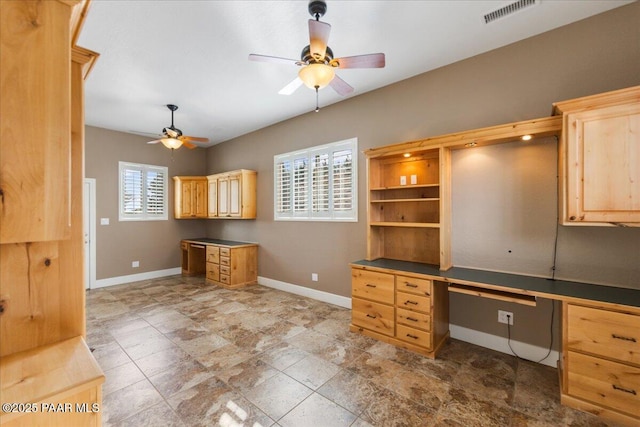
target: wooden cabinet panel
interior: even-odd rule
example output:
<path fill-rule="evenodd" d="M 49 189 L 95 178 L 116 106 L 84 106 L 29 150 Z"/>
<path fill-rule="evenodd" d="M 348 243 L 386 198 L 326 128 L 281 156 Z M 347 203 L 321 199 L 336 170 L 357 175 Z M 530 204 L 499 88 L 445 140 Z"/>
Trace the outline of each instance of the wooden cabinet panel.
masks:
<path fill-rule="evenodd" d="M 396 305 L 403 308 L 422 312 L 427 313 L 431 312 L 431 299 L 428 297 L 412 294 L 401 292 L 396 292 Z"/>
<path fill-rule="evenodd" d="M 570 369 L 568 373 L 568 393 L 572 395 L 600 405 L 618 410 L 636 417 L 640 417 L 640 368 L 610 361 L 591 356 L 569 351 L 568 358 Z"/>
<path fill-rule="evenodd" d="M 566 341 L 569 349 L 595 354 L 640 366 L 640 316 L 569 304 L 568 309 L 568 318 L 569 326 Z"/>
<path fill-rule="evenodd" d="M 394 325 L 394 310 L 393 306 L 378 303 L 357 298 L 352 298 L 352 320 L 353 324 L 389 336 L 393 336 L 395 332 Z"/>
<path fill-rule="evenodd" d="M 178 219 L 208 218 L 208 182 L 206 177 L 173 176 L 175 188 L 174 198 L 174 217 Z"/>
<path fill-rule="evenodd" d="M 70 235 L 71 172 L 71 72 L 70 19 L 72 7 L 62 2 L 4 2 L 0 3 L 0 13 L 2 17 L 0 45 L 2 56 L 0 63 L 0 84 L 3 92 L 0 98 L 0 178 L 1 199 L 0 206 L 0 243 L 38 242 L 68 239 Z"/>
<path fill-rule="evenodd" d="M 426 331 L 430 331 L 431 319 L 430 314 L 422 313 L 408 310 L 397 307 L 396 310 L 396 323 L 406 325 L 410 327 L 421 329 Z"/>
<path fill-rule="evenodd" d="M 219 264 L 220 260 L 221 249 L 220 247 L 211 245 L 207 245 L 206 250 L 206 262 L 211 263 Z"/>
<path fill-rule="evenodd" d="M 406 276 L 400 275 L 396 275 L 396 289 L 400 291 L 417 294 L 425 296 L 431 296 L 431 292 L 432 281 L 427 279 Z"/>
<path fill-rule="evenodd" d="M 358 269 L 352 269 L 352 295 L 355 297 L 369 299 L 388 304 L 394 304 L 394 276 L 389 274 L 369 271 Z"/>
<path fill-rule="evenodd" d="M 208 176 L 209 184 L 209 193 L 210 199 L 209 218 L 223 218 L 252 219 L 256 219 L 256 171 L 242 169 L 240 170 L 227 172 Z"/>
<path fill-rule="evenodd" d="M 397 325 L 396 337 L 401 340 L 404 341 L 427 348 L 431 348 L 431 336 L 430 332 L 420 330 L 402 325 Z"/>
<path fill-rule="evenodd" d="M 560 153 L 560 166 L 562 171 L 563 183 L 561 190 L 562 223 L 566 225 L 606 225 L 617 224 L 640 225 L 640 86 L 619 91 L 557 103 L 556 108 L 563 113 L 563 132 Z"/>
<path fill-rule="evenodd" d="M 637 425 L 640 421 L 640 312 L 634 310 L 622 312 L 600 306 L 587 306 L 564 302 L 563 307 L 563 402 L 575 407 L 583 408 L 624 424 Z"/>

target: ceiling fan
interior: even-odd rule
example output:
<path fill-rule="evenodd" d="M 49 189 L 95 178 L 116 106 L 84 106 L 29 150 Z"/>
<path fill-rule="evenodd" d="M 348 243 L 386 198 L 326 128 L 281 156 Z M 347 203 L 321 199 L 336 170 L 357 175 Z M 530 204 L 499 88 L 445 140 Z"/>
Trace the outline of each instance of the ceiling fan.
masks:
<path fill-rule="evenodd" d="M 344 96 L 353 92 L 354 88 L 334 73 L 336 68 L 383 68 L 385 64 L 385 53 L 378 53 L 335 58 L 332 49 L 327 45 L 330 33 L 331 25 L 319 20 L 326 12 L 327 6 L 325 0 L 310 0 L 308 7 L 308 11 L 314 19 L 308 20 L 309 28 L 310 44 L 303 48 L 300 60 L 255 54 L 249 54 L 249 60 L 256 61 L 293 64 L 302 67 L 294 80 L 279 91 L 279 94 L 290 95 L 303 84 L 316 91 L 316 112 L 320 110 L 317 105 L 318 90 L 330 85 L 339 95 Z"/>
<path fill-rule="evenodd" d="M 174 126 L 174 112 L 178 109 L 178 105 L 168 104 L 166 106 L 171 112 L 171 126 L 163 128 L 162 134 L 160 139 L 149 141 L 148 144 L 162 143 L 166 147 L 173 150 L 179 148 L 183 145 L 190 149 L 198 147 L 190 141 L 203 142 L 209 142 L 208 138 L 189 136 L 183 135 L 181 130 Z"/>

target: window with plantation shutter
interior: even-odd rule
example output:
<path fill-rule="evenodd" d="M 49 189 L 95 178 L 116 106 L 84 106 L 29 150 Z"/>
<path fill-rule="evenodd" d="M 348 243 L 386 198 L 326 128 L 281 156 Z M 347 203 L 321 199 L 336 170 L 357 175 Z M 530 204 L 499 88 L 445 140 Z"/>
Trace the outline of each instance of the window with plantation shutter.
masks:
<path fill-rule="evenodd" d="M 357 221 L 357 138 L 305 149 L 303 150 L 274 156 L 274 220 Z"/>
<path fill-rule="evenodd" d="M 167 183 L 168 171 L 167 167 L 156 166 L 123 162 L 119 162 L 119 186 L 120 190 L 119 211 L 119 217 L 120 221 L 135 220 L 167 220 Z"/>

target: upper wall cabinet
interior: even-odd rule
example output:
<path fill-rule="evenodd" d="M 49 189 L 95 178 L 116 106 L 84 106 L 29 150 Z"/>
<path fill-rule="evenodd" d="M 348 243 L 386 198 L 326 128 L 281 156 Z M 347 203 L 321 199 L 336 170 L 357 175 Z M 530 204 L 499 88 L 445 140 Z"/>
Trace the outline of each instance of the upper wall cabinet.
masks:
<path fill-rule="evenodd" d="M 207 176 L 209 193 L 209 197 L 208 218 L 216 218 L 256 219 L 256 183 L 257 173 L 254 171 L 242 169 L 234 171 Z"/>
<path fill-rule="evenodd" d="M 71 92 L 70 6 L 61 2 L 52 2 L 45 7 L 35 2 L 2 2 L 0 8 L 3 17 L 1 45 L 0 78 L 2 93 L 0 100 L 0 203 L 0 243 L 55 241 L 70 238 L 71 146 Z M 24 101 L 29 96 L 40 98 L 41 103 Z M 51 108 L 44 100 L 55 100 L 56 108 Z"/>
<path fill-rule="evenodd" d="M 560 186 L 559 206 L 562 225 L 617 225 L 640 226 L 640 86 L 562 102 L 554 104 L 556 114 L 563 114 L 563 129 L 559 152 Z"/>
<path fill-rule="evenodd" d="M 191 176 L 177 176 L 173 178 L 175 183 L 174 216 L 177 219 L 184 219 L 207 218 L 208 200 L 207 181 L 207 177 Z"/>

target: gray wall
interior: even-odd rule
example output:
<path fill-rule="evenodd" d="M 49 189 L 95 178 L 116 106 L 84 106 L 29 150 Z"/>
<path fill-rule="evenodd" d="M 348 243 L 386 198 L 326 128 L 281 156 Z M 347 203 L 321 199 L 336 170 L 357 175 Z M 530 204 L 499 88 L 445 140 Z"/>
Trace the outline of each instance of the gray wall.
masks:
<path fill-rule="evenodd" d="M 190 150 L 182 148 L 172 153 L 161 144 L 150 145 L 146 143 L 150 138 L 87 126 L 85 140 L 85 178 L 96 178 L 96 276 L 97 280 L 172 268 L 180 266 L 179 240 L 183 238 L 204 236 L 207 228 L 202 220 L 173 220 L 173 181 L 171 177 L 177 175 L 204 175 L 206 171 L 206 156 L 204 150 Z M 168 167 L 169 179 L 169 219 L 165 221 L 118 221 L 118 165 L 119 161 L 149 164 Z M 109 218 L 110 225 L 100 225 L 100 218 Z M 140 261 L 140 268 L 131 268 L 132 261 Z"/>
<path fill-rule="evenodd" d="M 273 222 L 273 155 L 357 136 L 360 150 L 464 130 L 548 116 L 554 102 L 640 84 L 640 4 L 635 3 L 564 27 L 323 108 L 319 113 L 309 113 L 208 149 L 208 173 L 243 167 L 258 170 L 258 219 L 252 224 L 231 221 L 208 223 L 208 235 L 260 242 L 258 275 L 344 296 L 350 296 L 349 262 L 366 256 L 366 179 L 364 155 L 359 155 L 359 223 Z M 548 276 L 553 262 L 553 247 L 556 230 L 556 140 L 552 139 L 527 144 L 517 143 L 455 152 L 453 159 L 453 264 L 521 273 Z M 640 288 L 640 229 L 580 228 L 559 227 L 557 278 Z M 551 304 L 545 301 L 533 308 L 451 294 L 451 323 L 497 335 L 505 335 L 504 326 L 496 322 L 498 307 L 514 312 L 515 321 L 513 338 L 546 348 Z M 469 182 L 480 188 L 480 194 L 470 194 Z M 311 272 L 319 273 L 319 282 L 311 282 Z M 310 106 L 314 97 L 309 93 Z"/>
<path fill-rule="evenodd" d="M 201 221 L 204 233 L 211 237 L 259 242 L 259 276 L 349 297 L 350 293 L 349 262 L 366 257 L 366 179 L 364 155 L 359 155 L 359 223 L 273 222 L 273 155 L 358 136 L 360 150 L 470 129 L 548 116 L 553 102 L 640 84 L 640 3 L 635 3 L 537 36 L 323 108 L 319 113 L 306 114 L 207 149 L 205 163 L 180 163 L 185 169 L 169 173 L 207 174 L 242 168 L 258 170 L 258 218 L 254 221 Z M 527 144 L 519 143 L 458 151 L 453 155 L 453 264 L 545 276 L 550 274 L 556 228 L 556 139 L 548 139 Z M 558 227 L 557 277 L 640 289 L 640 229 Z M 514 339 L 547 347 L 551 304 L 544 300 L 535 309 L 455 294 L 451 296 L 451 324 L 504 336 L 504 326 L 496 322 L 498 308 L 514 311 L 516 323 L 511 332 Z M 94 145 L 119 144 L 120 150 L 136 137 L 113 133 L 114 141 L 102 136 L 104 131 L 87 129 L 87 177 L 98 177 L 99 214 L 118 199 L 104 187 L 117 187 L 117 174 L 94 171 L 102 160 Z M 132 230 L 110 228 L 109 235 L 99 227 L 98 257 L 118 258 L 127 245 L 133 245 Z M 179 239 L 201 234 L 197 225 L 171 221 L 165 248 L 172 251 Z M 98 260 L 98 278 L 131 273 L 121 262 L 102 266 L 103 259 Z M 166 264 L 155 269 L 177 267 L 165 253 Z M 319 273 L 319 282 L 311 282 L 311 273 Z M 111 147 L 110 158 L 122 161 Z M 112 178 L 115 184 L 99 183 Z M 117 215 L 117 204 L 109 215 Z M 315 100 L 309 91 L 310 107 Z M 101 135 L 100 143 L 91 140 Z"/>

